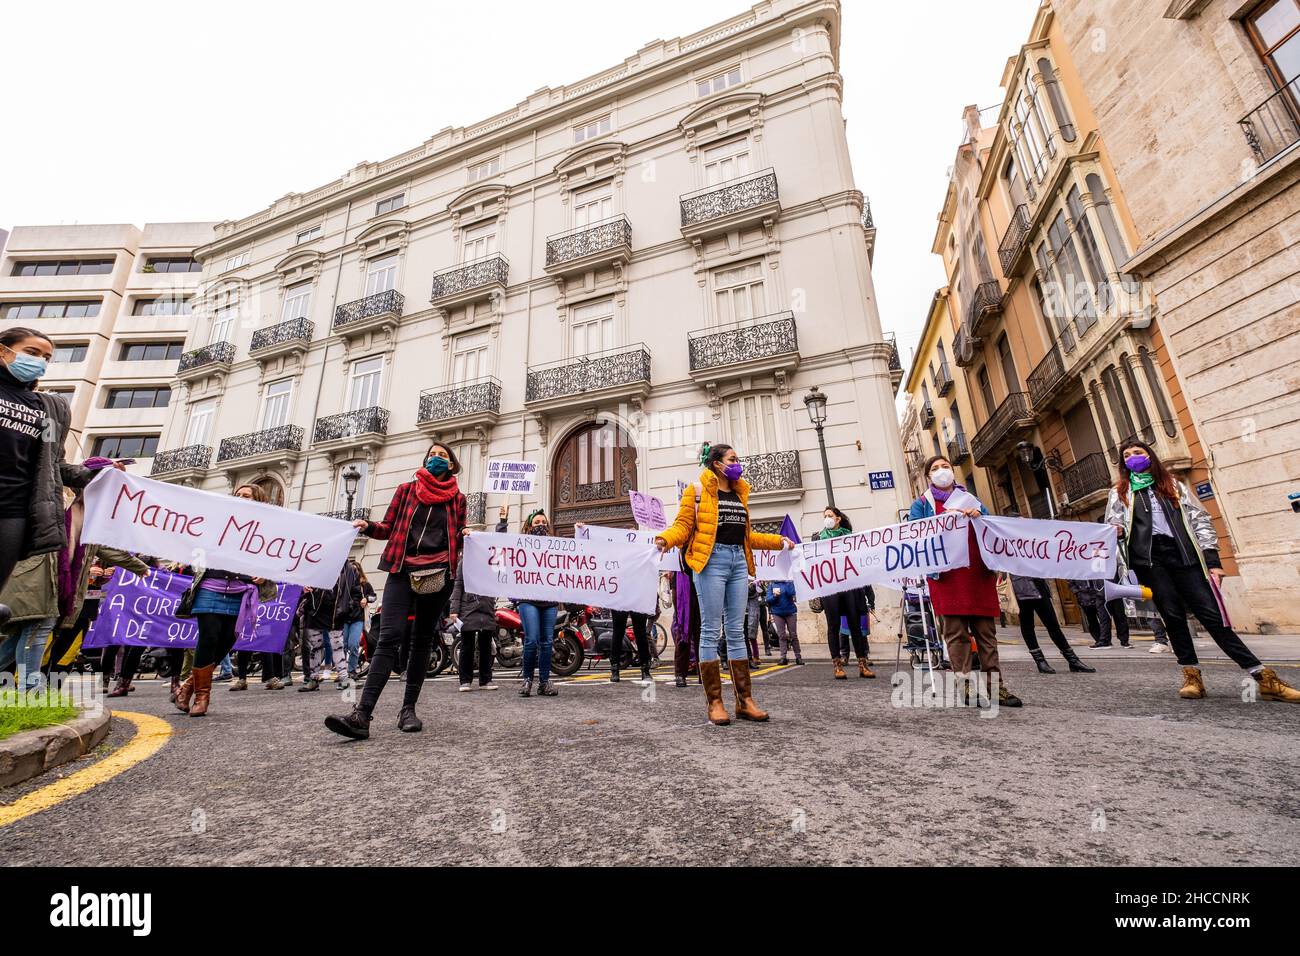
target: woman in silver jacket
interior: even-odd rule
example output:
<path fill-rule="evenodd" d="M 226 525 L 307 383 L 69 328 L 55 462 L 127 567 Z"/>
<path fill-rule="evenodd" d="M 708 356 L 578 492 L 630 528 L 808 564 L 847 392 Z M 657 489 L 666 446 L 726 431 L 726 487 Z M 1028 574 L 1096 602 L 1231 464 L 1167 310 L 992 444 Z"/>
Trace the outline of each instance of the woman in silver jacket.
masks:
<path fill-rule="evenodd" d="M 1109 495 L 1105 520 L 1119 528 L 1120 580 L 1131 567 L 1140 582 L 1152 591 L 1154 603 L 1164 621 L 1184 678 L 1179 694 L 1184 699 L 1204 699 L 1206 692 L 1186 617 L 1194 613 L 1221 649 L 1257 681 L 1260 699 L 1300 703 L 1300 692 L 1283 682 L 1271 668 L 1264 667 L 1225 620 L 1217 593 L 1223 573 L 1213 521 L 1186 487 L 1167 471 L 1154 451 L 1144 442 L 1125 442 L 1119 463 L 1120 479 Z"/>

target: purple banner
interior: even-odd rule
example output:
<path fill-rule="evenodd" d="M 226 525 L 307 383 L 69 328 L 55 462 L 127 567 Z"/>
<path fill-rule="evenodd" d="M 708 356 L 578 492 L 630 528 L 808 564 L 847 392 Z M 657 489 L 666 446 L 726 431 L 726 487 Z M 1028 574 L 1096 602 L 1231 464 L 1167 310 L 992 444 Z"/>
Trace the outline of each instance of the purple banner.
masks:
<path fill-rule="evenodd" d="M 115 645 L 194 648 L 197 642 L 197 625 L 195 618 L 177 618 L 174 614 L 182 596 L 192 582 L 192 576 L 161 570 L 153 570 L 143 578 L 119 567 L 105 586 L 97 617 L 82 644 L 88 649 Z M 277 584 L 277 595 L 274 601 L 259 603 L 255 635 L 250 639 L 238 639 L 233 651 L 279 651 L 284 648 L 302 589 L 296 585 Z"/>

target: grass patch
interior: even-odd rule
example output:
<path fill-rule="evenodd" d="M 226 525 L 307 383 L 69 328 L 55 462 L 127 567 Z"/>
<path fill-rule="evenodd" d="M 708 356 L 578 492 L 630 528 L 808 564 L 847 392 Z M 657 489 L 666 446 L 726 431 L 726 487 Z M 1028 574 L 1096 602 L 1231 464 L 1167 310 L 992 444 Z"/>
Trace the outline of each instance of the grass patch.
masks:
<path fill-rule="evenodd" d="M 79 716 L 79 709 L 70 702 L 62 702 L 57 698 L 52 700 L 43 694 L 24 695 L 12 690 L 0 691 L 0 740 L 15 734 L 71 721 Z"/>

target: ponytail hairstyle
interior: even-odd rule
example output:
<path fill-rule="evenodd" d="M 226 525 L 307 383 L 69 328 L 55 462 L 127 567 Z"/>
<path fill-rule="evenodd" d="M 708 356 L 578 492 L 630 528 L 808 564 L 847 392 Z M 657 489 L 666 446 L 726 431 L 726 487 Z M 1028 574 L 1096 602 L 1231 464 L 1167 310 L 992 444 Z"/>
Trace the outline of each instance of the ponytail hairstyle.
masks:
<path fill-rule="evenodd" d="M 714 470 L 714 465 L 722 460 L 728 452 L 734 450 L 732 446 L 725 444 L 719 444 L 713 445 L 707 442 L 702 446 L 700 461 L 701 466 L 710 471 Z"/>
<path fill-rule="evenodd" d="M 1119 445 L 1119 460 L 1118 464 L 1119 478 L 1115 487 L 1121 501 L 1127 504 L 1129 500 L 1131 470 L 1126 465 L 1123 452 L 1126 448 L 1136 447 L 1142 449 L 1151 460 L 1150 471 L 1154 479 L 1153 487 L 1158 494 L 1174 502 L 1179 501 L 1179 490 L 1177 482 L 1148 443 L 1140 440 L 1124 441 Z"/>

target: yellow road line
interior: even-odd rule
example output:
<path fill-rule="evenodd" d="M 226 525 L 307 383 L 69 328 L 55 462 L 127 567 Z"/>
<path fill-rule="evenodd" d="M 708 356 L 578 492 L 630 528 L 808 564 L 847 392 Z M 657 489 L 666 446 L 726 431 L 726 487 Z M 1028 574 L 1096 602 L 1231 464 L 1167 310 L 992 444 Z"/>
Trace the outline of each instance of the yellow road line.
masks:
<path fill-rule="evenodd" d="M 172 728 L 167 722 L 154 716 L 140 713 L 114 711 L 114 716 L 124 718 L 135 725 L 136 732 L 132 739 L 102 760 L 53 783 L 27 794 L 10 804 L 0 805 L 0 828 L 31 815 L 43 811 L 106 782 L 148 758 L 162 748 L 172 733 Z"/>

